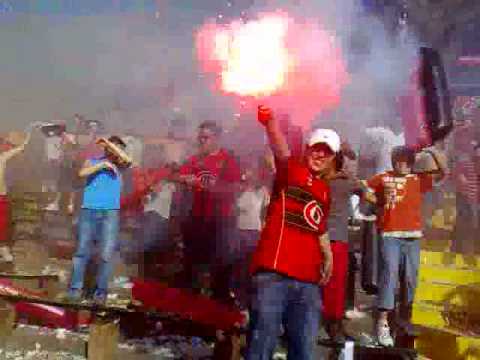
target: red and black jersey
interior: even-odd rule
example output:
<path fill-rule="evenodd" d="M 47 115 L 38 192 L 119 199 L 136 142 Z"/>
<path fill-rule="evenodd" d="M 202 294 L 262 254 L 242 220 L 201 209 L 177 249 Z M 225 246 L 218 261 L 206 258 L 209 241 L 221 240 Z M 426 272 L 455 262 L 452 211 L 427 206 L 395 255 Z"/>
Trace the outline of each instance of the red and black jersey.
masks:
<path fill-rule="evenodd" d="M 220 149 L 219 151 L 213 154 L 203 157 L 196 155 L 192 156 L 180 169 L 180 175 L 194 175 L 202 182 L 211 179 L 233 184 L 240 182 L 241 175 L 239 165 L 233 154 L 224 149 Z M 230 192 L 215 193 L 206 190 L 195 188 L 193 198 L 193 207 L 192 212 L 194 217 L 213 217 L 217 216 L 228 217 L 233 215 L 234 193 Z"/>
<path fill-rule="evenodd" d="M 322 261 L 319 243 L 319 236 L 325 233 L 330 204 L 330 191 L 327 183 L 322 180 L 314 178 L 307 167 L 299 159 L 291 158 L 282 164 L 278 164 L 275 184 L 265 223 L 258 246 L 254 254 L 250 271 L 254 273 L 262 270 L 278 272 L 302 281 L 315 283 L 320 280 L 320 266 Z"/>

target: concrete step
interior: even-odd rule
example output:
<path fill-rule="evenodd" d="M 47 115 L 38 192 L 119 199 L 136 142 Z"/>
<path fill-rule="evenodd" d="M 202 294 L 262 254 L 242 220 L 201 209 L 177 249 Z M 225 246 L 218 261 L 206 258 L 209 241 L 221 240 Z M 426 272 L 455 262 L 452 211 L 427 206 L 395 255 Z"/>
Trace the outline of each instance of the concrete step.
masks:
<path fill-rule="evenodd" d="M 425 302 L 417 302 L 413 304 L 412 319 L 412 323 L 417 324 L 423 326 L 431 327 L 439 329 L 447 329 L 448 325 L 443 316 L 442 317 L 442 312 L 445 308 L 439 305 L 429 304 Z"/>
<path fill-rule="evenodd" d="M 465 285 L 469 284 L 480 283 L 480 269 L 470 269 L 460 268 L 453 266 L 429 265 L 420 266 L 418 279 L 422 282 L 433 282 L 446 284 L 459 285 Z"/>
<path fill-rule="evenodd" d="M 456 331 L 469 334 L 480 334 L 480 309 L 478 306 L 478 298 L 475 302 L 469 299 L 456 295 L 442 303 L 437 303 L 424 301 L 420 302 L 415 302 L 413 306 L 412 321 L 415 324 L 447 330 Z"/>
<path fill-rule="evenodd" d="M 476 283 L 463 285 L 452 284 L 432 281 L 420 281 L 418 284 L 415 296 L 415 302 L 432 302 L 441 304 L 447 301 L 455 303 L 459 305 L 463 305 L 471 307 L 480 307 L 480 284 Z"/>
<path fill-rule="evenodd" d="M 422 327 L 420 335 L 415 341 L 415 348 L 420 355 L 431 359 L 446 360 L 476 360 L 480 359 L 480 338 L 464 334 L 451 330 L 440 329 L 433 327 Z"/>
<path fill-rule="evenodd" d="M 441 266 L 451 266 L 459 268 L 463 268 L 475 270 L 480 270 L 480 256 L 469 256 L 447 252 L 421 251 L 420 260 L 420 265 Z"/>
<path fill-rule="evenodd" d="M 415 302 L 429 301 L 430 302 L 441 302 L 445 300 L 451 293 L 456 287 L 456 285 L 428 282 L 422 281 L 418 283 L 417 289 L 415 295 Z"/>

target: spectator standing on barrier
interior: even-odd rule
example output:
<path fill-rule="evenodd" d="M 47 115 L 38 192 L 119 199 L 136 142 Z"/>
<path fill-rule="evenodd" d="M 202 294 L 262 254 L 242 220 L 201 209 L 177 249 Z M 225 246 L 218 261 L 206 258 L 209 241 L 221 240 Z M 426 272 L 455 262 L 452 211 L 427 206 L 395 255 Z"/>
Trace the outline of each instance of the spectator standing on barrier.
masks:
<path fill-rule="evenodd" d="M 65 130 L 65 124 L 46 124 L 45 128 L 46 140 L 45 140 L 47 160 L 45 185 L 45 191 L 53 195 L 53 200 L 44 209 L 48 211 L 58 211 L 61 194 L 59 191 L 60 168 L 62 156 L 62 134 Z"/>
<path fill-rule="evenodd" d="M 92 253 L 94 237 L 98 240 L 99 248 L 99 265 L 96 280 L 96 287 L 93 298 L 95 303 L 104 303 L 107 297 L 108 283 L 113 267 L 113 256 L 118 242 L 119 226 L 120 199 L 122 186 L 122 176 L 120 168 L 116 163 L 117 156 L 106 146 L 103 156 L 87 159 L 77 175 L 85 180 L 83 197 L 78 226 L 78 246 L 73 258 L 73 270 L 68 295 L 69 300 L 80 301 L 83 296 L 84 279 L 86 268 Z M 111 136 L 108 141 L 124 150 L 126 145 L 119 136 Z"/>
<path fill-rule="evenodd" d="M 0 153 L 0 261 L 7 262 L 13 262 L 13 257 L 10 248 L 7 243 L 10 226 L 10 208 L 7 193 L 7 187 L 5 175 L 7 164 L 8 161 L 17 155 L 23 152 L 31 137 L 32 125 L 27 131 L 26 137 L 22 144 L 16 147 L 4 151 Z"/>
<path fill-rule="evenodd" d="M 155 177 L 155 171 L 149 176 L 154 178 L 146 180 L 150 184 L 150 188 L 144 200 L 144 207 L 140 222 L 142 238 L 141 251 L 144 255 L 143 262 L 144 260 L 145 275 L 148 275 L 148 269 L 152 267 L 157 258 L 157 255 L 170 249 L 172 245 L 169 227 L 170 223 L 170 213 L 173 195 L 175 191 L 175 183 L 169 181 L 167 175 L 159 182 Z"/>
<path fill-rule="evenodd" d="M 396 135 L 390 128 L 378 127 L 374 127 L 365 129 L 365 137 L 361 142 L 359 154 L 358 169 L 358 176 L 362 179 L 368 179 L 377 174 L 392 170 L 391 165 L 390 153 L 393 147 L 404 143 L 404 136 L 401 134 Z M 378 294 L 379 267 L 379 233 L 375 222 L 367 222 L 363 221 L 361 228 L 362 233 L 361 266 L 361 284 L 364 291 L 370 295 Z M 368 218 L 376 216 L 377 207 L 370 202 L 362 202 L 361 207 L 361 212 Z M 363 196 L 368 196 L 368 193 Z"/>
<path fill-rule="evenodd" d="M 240 166 L 231 152 L 219 146 L 219 141 L 222 131 L 219 125 L 211 121 L 205 121 L 198 127 L 198 152 L 187 160 L 180 168 L 179 173 L 175 180 L 187 186 L 192 192 L 191 215 L 183 225 L 184 258 L 185 286 L 190 287 L 199 281 L 200 275 L 207 270 L 213 277 L 213 294 L 218 299 L 226 300 L 230 297 L 231 265 L 231 249 L 229 249 L 229 239 L 232 235 L 235 224 L 234 213 L 234 201 L 240 179 Z"/>
<path fill-rule="evenodd" d="M 434 153 L 430 152 L 438 170 L 433 173 L 411 173 L 416 158 L 414 151 L 404 146 L 399 146 L 392 149 L 391 158 L 393 171 L 377 174 L 366 182 L 367 190 L 375 196 L 378 208 L 377 223 L 380 234 L 380 271 L 379 290 L 377 302 L 378 316 L 376 327 L 378 342 L 384 346 L 394 346 L 394 341 L 391 335 L 388 319 L 388 314 L 395 309 L 395 298 L 397 286 L 400 279 L 406 283 L 408 313 L 405 320 L 410 320 L 411 309 L 417 284 L 417 279 L 420 256 L 420 239 L 422 235 L 422 216 L 421 211 L 423 198 L 423 194 L 432 190 L 434 180 L 440 180 L 445 174 L 446 164 L 442 164 Z M 397 325 L 407 334 L 412 334 L 411 324 L 408 322 Z M 402 264 L 405 270 L 405 277 L 400 278 L 399 271 Z"/>
<path fill-rule="evenodd" d="M 76 177 L 76 164 L 75 160 L 78 149 L 78 143 L 75 135 L 66 132 L 66 128 L 65 127 L 61 134 L 61 154 L 58 185 L 59 194 L 64 197 L 67 213 L 71 216 L 74 212 Z M 58 204 L 59 199 L 57 199 Z"/>
<path fill-rule="evenodd" d="M 258 119 L 265 127 L 276 161 L 276 177 L 265 224 L 251 264 L 252 288 L 248 342 L 247 359 L 271 359 L 283 322 L 288 338 L 288 359 L 315 359 L 313 354 L 319 326 L 321 300 L 319 284 L 328 283 L 332 270 L 332 255 L 326 227 L 330 204 L 330 192 L 327 182 L 322 179 L 330 174 L 334 164 L 335 155 L 340 149 L 340 139 L 334 131 L 329 129 L 318 129 L 312 132 L 303 155 L 299 158 L 291 157 L 289 147 L 276 119 L 269 108 L 259 107 Z"/>

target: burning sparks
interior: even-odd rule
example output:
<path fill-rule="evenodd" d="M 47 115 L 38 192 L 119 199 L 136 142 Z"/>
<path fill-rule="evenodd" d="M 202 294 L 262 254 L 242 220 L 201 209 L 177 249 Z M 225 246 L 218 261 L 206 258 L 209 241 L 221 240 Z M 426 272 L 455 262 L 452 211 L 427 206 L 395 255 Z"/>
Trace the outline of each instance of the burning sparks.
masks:
<path fill-rule="evenodd" d="M 311 22 L 307 19 L 297 23 L 287 14 L 282 12 L 260 14 L 257 19 L 246 22 L 236 21 L 224 26 L 213 23 L 205 24 L 198 32 L 196 37 L 197 53 L 203 72 L 216 74 L 218 89 L 225 93 L 245 97 L 261 98 L 270 105 L 288 112 L 297 124 L 306 126 L 318 112 L 336 106 L 340 99 L 340 93 L 348 78 L 340 51 L 336 46 L 334 37 L 319 26 L 317 20 Z"/>
<path fill-rule="evenodd" d="M 245 24 L 236 24 L 231 29 L 218 33 L 215 37 L 215 45 L 216 55 L 223 64 L 222 76 L 222 87 L 225 92 L 235 93 L 242 96 L 263 96 L 272 94 L 284 85 L 289 67 L 289 55 L 285 45 L 285 41 L 287 30 L 287 22 L 284 18 L 272 16 Z"/>

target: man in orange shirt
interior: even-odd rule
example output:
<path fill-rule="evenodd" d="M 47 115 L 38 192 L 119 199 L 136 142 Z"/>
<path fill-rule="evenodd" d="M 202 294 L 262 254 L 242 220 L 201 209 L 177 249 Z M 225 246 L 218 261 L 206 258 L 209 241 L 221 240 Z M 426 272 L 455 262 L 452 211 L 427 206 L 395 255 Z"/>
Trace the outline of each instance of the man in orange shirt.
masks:
<path fill-rule="evenodd" d="M 414 151 L 404 146 L 398 146 L 393 149 L 391 155 L 393 171 L 389 171 L 376 175 L 365 183 L 369 192 L 375 195 L 378 208 L 377 221 L 377 226 L 381 235 L 380 242 L 380 264 L 381 268 L 379 285 L 378 304 L 379 315 L 377 325 L 377 332 L 378 342 L 384 346 L 393 346 L 394 342 L 390 332 L 388 321 L 388 313 L 394 309 L 395 293 L 399 279 L 399 266 L 404 263 L 407 294 L 407 301 L 410 306 L 413 301 L 416 287 L 420 253 L 420 247 L 419 240 L 422 236 L 422 222 L 421 213 L 423 194 L 432 190 L 434 180 L 440 180 L 445 175 L 445 165 L 440 162 L 434 153 L 430 152 L 437 166 L 438 170 L 432 173 L 413 173 L 412 169 L 415 161 L 415 155 Z"/>

